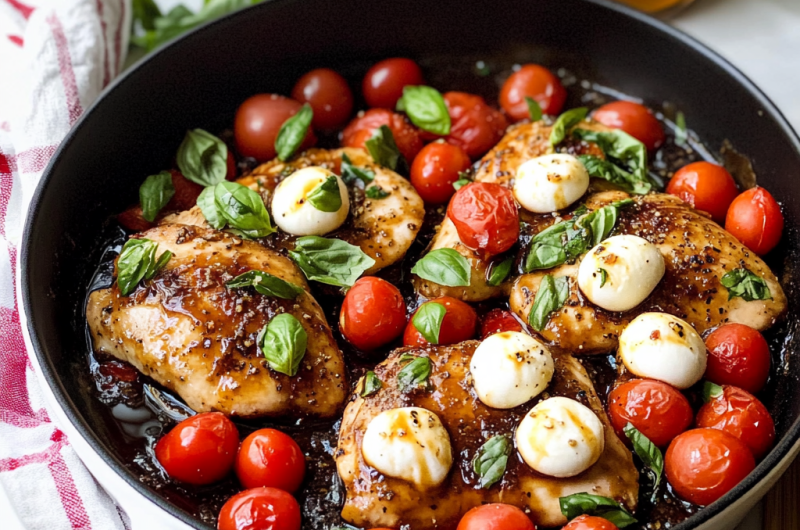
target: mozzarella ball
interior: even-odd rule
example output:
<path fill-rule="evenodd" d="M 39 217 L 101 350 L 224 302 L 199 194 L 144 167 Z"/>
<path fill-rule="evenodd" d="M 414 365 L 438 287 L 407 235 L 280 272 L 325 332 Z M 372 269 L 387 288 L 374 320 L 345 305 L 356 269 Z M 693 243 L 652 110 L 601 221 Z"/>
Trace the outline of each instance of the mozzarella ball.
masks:
<path fill-rule="evenodd" d="M 690 324 L 674 316 L 663 313 L 644 313 L 636 318 L 624 329 L 619 338 L 619 355 L 629 371 L 638 376 L 662 381 L 680 389 L 686 389 L 698 382 L 704 376 L 707 360 L 707 351 L 703 340 Z"/>
<path fill-rule="evenodd" d="M 516 200 L 526 209 L 534 213 L 549 213 L 565 208 L 579 199 L 586 193 L 589 185 L 590 177 L 584 165 L 574 156 L 567 154 L 551 154 L 534 158 L 521 164 L 517 170 L 513 191 Z"/>
<path fill-rule="evenodd" d="M 330 171 L 321 167 L 311 166 L 296 171 L 283 180 L 276 188 L 271 202 L 273 218 L 278 227 L 285 232 L 296 236 L 317 235 L 323 235 L 340 227 L 346 220 L 349 210 L 349 197 L 347 189 L 341 178 Z M 308 201 L 308 195 L 330 176 L 334 176 L 337 180 L 341 202 L 341 206 L 337 211 L 329 212 L 321 211 Z"/>
<path fill-rule="evenodd" d="M 433 487 L 442 483 L 446 477 L 452 464 L 453 460 L 449 436 L 436 414 L 426 409 L 417 407 L 395 408 L 383 412 L 371 420 L 362 439 L 362 454 L 367 463 L 384 475 L 405 480 L 422 488 Z"/>
<path fill-rule="evenodd" d="M 479 398 L 487 406 L 500 409 L 508 409 L 516 407 L 539 395 L 546 388 L 553 376 L 554 365 L 551 353 L 541 342 L 524 333 L 510 331 L 492 335 L 484 340 L 475 351 L 471 359 L 470 368 L 474 387 Z"/>
<path fill-rule="evenodd" d="M 516 444 L 519 452 L 526 464 L 537 472 L 554 477 L 572 477 L 586 470 L 598 460 L 604 449 L 604 433 L 603 424 L 592 410 L 576 401 L 565 397 L 552 397 L 537 404 L 522 420 L 516 431 Z"/>
<path fill-rule="evenodd" d="M 619 235 L 608 238 L 590 250 L 581 261 L 578 274 L 578 284 L 582 292 L 591 302 L 604 309 L 611 311 L 626 311 L 634 308 L 646 299 L 659 283 L 665 272 L 665 263 L 662 255 L 656 246 L 644 239 L 633 235 Z"/>

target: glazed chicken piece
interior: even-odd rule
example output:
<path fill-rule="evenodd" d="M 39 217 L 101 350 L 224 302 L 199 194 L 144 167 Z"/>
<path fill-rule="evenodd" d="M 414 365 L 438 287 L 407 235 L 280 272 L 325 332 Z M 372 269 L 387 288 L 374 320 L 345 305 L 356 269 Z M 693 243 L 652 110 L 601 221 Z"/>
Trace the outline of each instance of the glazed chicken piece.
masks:
<path fill-rule="evenodd" d="M 196 226 L 162 225 L 138 235 L 158 243 L 158 255 L 169 249 L 174 255 L 151 281 L 142 282 L 128 297 L 121 296 L 117 284 L 91 293 L 86 310 L 87 320 L 95 350 L 121 359 L 175 392 L 196 412 L 217 411 L 240 417 L 278 416 L 283 415 L 329 417 L 340 411 L 347 392 L 343 359 L 320 307 L 308 290 L 304 276 L 291 260 L 258 244 L 225 233 Z M 278 313 L 289 313 L 301 322 L 308 336 L 308 346 L 297 374 L 293 377 L 272 370 L 257 345 L 258 332 Z M 292 301 L 258 294 L 252 288 L 228 289 L 225 282 L 248 270 L 260 270 L 302 287 L 306 291 Z"/>
<path fill-rule="evenodd" d="M 566 521 L 559 508 L 558 497 L 584 492 L 610 497 L 622 502 L 630 509 L 636 508 L 638 494 L 638 474 L 629 452 L 615 434 L 585 370 L 577 360 L 566 354 L 555 357 L 555 373 L 548 390 L 536 399 L 510 410 L 491 409 L 479 401 L 473 388 L 468 366 L 479 341 L 469 341 L 453 346 L 399 349 L 374 369 L 382 384 L 381 389 L 365 398 L 360 396 L 364 383 L 362 378 L 345 410 L 335 455 L 339 474 L 347 489 L 347 498 L 342 513 L 343 518 L 354 525 L 369 528 L 381 527 L 452 530 L 469 509 L 491 501 L 507 503 L 523 508 L 537 525 L 547 527 L 564 525 Z M 471 463 L 477 449 L 492 436 L 499 434 L 513 435 L 521 420 L 540 398 L 563 396 L 578 400 L 596 413 L 604 428 L 605 448 L 598 461 L 584 472 L 570 478 L 554 478 L 542 475 L 530 469 L 513 448 L 501 481 L 487 489 L 481 489 Z M 448 475 L 440 485 L 424 489 L 404 480 L 383 475 L 367 463 L 362 452 L 362 443 L 370 421 L 384 411 L 409 406 L 424 408 L 436 414 L 449 435 L 453 462 Z M 429 356 L 433 365 L 428 391 L 422 388 L 404 394 L 398 389 L 397 374 L 403 365 L 400 360 L 404 352 Z"/>

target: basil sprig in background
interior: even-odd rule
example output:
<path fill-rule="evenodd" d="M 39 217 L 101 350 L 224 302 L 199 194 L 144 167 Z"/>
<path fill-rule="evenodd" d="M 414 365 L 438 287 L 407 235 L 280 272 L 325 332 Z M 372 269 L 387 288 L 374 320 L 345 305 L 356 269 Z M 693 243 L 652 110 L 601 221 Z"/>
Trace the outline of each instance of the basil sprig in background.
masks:
<path fill-rule="evenodd" d="M 247 187 L 234 182 L 222 181 L 215 186 L 206 188 L 197 199 L 197 203 L 207 222 L 215 229 L 222 229 L 227 225 L 243 236 L 249 238 L 266 237 L 275 231 L 263 200 L 259 194 Z"/>
<path fill-rule="evenodd" d="M 166 251 L 156 258 L 158 243 L 148 239 L 129 239 L 123 246 L 117 264 L 117 283 L 121 296 L 127 296 L 132 293 L 141 281 L 152 279 L 159 270 L 165 266 L 172 256 L 171 251 Z"/>

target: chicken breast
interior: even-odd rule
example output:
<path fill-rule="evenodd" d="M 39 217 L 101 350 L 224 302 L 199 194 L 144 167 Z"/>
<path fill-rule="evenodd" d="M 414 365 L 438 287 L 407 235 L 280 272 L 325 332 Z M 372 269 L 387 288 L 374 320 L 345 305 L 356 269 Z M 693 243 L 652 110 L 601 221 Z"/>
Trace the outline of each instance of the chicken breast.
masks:
<path fill-rule="evenodd" d="M 558 498 L 575 493 L 588 492 L 617 499 L 631 509 L 636 507 L 638 495 L 638 474 L 629 452 L 615 434 L 587 374 L 580 363 L 569 355 L 556 356 L 554 377 L 547 391 L 536 399 L 565 395 L 591 408 L 603 424 L 605 447 L 598 461 L 583 473 L 570 478 L 552 478 L 537 473 L 528 467 L 513 448 L 502 479 L 488 489 L 481 489 L 471 463 L 478 448 L 495 434 L 507 434 L 513 439 L 515 429 L 537 399 L 510 410 L 491 409 L 479 401 L 473 388 L 469 368 L 470 360 L 479 342 L 470 340 L 459 345 L 397 350 L 374 370 L 382 384 L 381 390 L 367 397 L 360 396 L 364 381 L 360 382 L 345 411 L 341 426 L 338 447 L 335 454 L 338 471 L 348 493 L 341 517 L 359 527 L 409 527 L 415 530 L 454 529 L 462 516 L 471 508 L 490 502 L 509 503 L 524 509 L 537 525 L 547 527 L 563 525 L 566 521 L 559 508 Z M 400 407 L 421 407 L 436 414 L 447 431 L 452 445 L 452 466 L 444 482 L 435 487 L 422 489 L 404 480 L 386 476 L 368 464 L 364 458 L 362 443 L 371 420 L 383 412 Z M 429 356 L 433 364 L 428 390 L 421 388 L 405 394 L 398 389 L 397 375 L 403 365 L 400 359 L 404 353 Z"/>
<path fill-rule="evenodd" d="M 151 281 L 142 282 L 128 297 L 121 296 L 117 284 L 90 294 L 86 309 L 87 321 L 95 350 L 121 359 L 176 393 L 196 412 L 217 411 L 240 417 L 277 416 L 283 415 L 329 417 L 340 411 L 347 392 L 344 362 L 321 308 L 310 294 L 304 276 L 291 260 L 254 242 L 243 240 L 225 233 L 196 226 L 161 225 L 139 235 L 158 243 L 158 255 L 169 249 L 174 255 Z M 307 349 L 297 374 L 292 377 L 272 370 L 257 345 L 258 332 L 275 316 L 287 312 L 301 323 L 308 336 Z M 231 289 L 225 286 L 226 282 L 249 270 L 261 270 L 304 288 L 306 292 L 291 300 L 260 295 L 251 288 Z"/>

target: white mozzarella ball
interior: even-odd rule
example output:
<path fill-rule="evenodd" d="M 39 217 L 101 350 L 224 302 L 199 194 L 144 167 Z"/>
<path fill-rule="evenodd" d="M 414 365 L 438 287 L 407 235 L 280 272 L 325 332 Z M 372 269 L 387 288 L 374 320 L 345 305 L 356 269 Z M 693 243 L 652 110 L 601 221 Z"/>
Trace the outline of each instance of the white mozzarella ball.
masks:
<path fill-rule="evenodd" d="M 405 480 L 423 488 L 437 486 L 445 480 L 453 461 L 449 436 L 436 414 L 426 409 L 417 407 L 406 407 L 384 411 L 370 421 L 362 441 L 362 453 L 366 462 L 384 475 Z"/>
<path fill-rule="evenodd" d="M 656 379 L 680 389 L 689 388 L 702 378 L 706 369 L 707 353 L 704 341 L 690 324 L 674 316 L 663 313 L 644 313 L 636 318 L 624 329 L 619 338 L 619 354 L 624 364 L 630 372 L 640 377 Z"/>
<path fill-rule="evenodd" d="M 539 395 L 546 388 L 553 376 L 554 365 L 551 353 L 545 345 L 527 334 L 509 331 L 492 335 L 484 340 L 475 351 L 471 359 L 470 368 L 474 387 L 479 398 L 487 406 L 500 409 L 508 409 L 516 407 Z"/>
<path fill-rule="evenodd" d="M 554 477 L 572 477 L 591 467 L 600 457 L 604 449 L 604 429 L 602 423 L 591 409 L 574 400 L 563 397 L 552 397 L 537 404 L 522 420 L 516 431 L 516 444 L 519 452 L 526 464 L 537 472 Z"/>
<path fill-rule="evenodd" d="M 285 232 L 296 236 L 317 235 L 323 235 L 339 228 L 346 220 L 349 210 L 349 198 L 347 189 L 341 178 L 323 167 L 311 166 L 296 171 L 283 180 L 276 188 L 271 202 L 273 218 L 278 227 Z M 331 212 L 321 211 L 308 201 L 308 195 L 318 186 L 327 180 L 331 176 L 336 178 L 341 199 L 341 205 L 338 210 Z"/>
<path fill-rule="evenodd" d="M 655 245 L 640 237 L 632 235 L 619 235 L 608 238 L 590 250 L 581 261 L 578 276 L 578 285 L 585 296 L 593 303 L 608 311 L 627 311 L 634 308 L 646 299 L 659 283 L 665 272 L 665 264 L 662 254 Z"/>
<path fill-rule="evenodd" d="M 516 200 L 526 209 L 534 213 L 549 213 L 565 208 L 579 199 L 586 193 L 589 185 L 590 177 L 584 165 L 574 156 L 567 154 L 551 154 L 537 157 L 521 164 L 517 170 L 513 191 Z"/>

